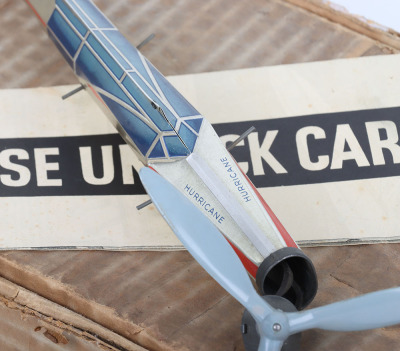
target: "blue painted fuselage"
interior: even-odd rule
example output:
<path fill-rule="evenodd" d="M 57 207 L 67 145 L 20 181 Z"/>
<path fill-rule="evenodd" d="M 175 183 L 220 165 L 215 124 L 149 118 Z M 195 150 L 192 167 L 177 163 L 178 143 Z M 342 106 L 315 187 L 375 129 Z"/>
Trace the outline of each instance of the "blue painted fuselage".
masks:
<path fill-rule="evenodd" d="M 236 249 L 249 272 L 255 277 L 259 267 L 266 257 L 279 250 L 289 248 L 298 249 L 296 244 L 278 221 L 221 141 L 213 128 L 153 66 L 133 47 L 95 6 L 90 0 L 26 0 L 47 29 L 48 33 L 91 96 L 97 101 L 119 132 L 135 151 L 141 161 L 162 176 L 189 199 L 226 237 Z M 312 268 L 307 274 L 298 273 L 301 277 L 314 275 Z M 135 163 L 137 170 L 142 166 Z"/>
<path fill-rule="evenodd" d="M 89 0 L 55 0 L 56 7 L 47 23 L 48 33 L 78 77 L 82 80 L 107 107 L 128 136 L 128 140 L 139 153 L 144 162 L 159 160 L 172 160 L 188 156 L 193 151 L 203 119 L 199 113 L 164 77 L 138 50 L 129 43 L 117 29 Z"/>

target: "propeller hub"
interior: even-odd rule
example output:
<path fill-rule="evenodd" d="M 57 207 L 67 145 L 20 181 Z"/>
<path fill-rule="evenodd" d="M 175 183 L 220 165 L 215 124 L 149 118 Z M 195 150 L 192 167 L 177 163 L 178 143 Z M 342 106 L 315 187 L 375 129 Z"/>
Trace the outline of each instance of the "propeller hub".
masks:
<path fill-rule="evenodd" d="M 281 330 L 282 326 L 278 323 L 274 323 L 272 327 L 275 332 L 279 332 Z"/>
<path fill-rule="evenodd" d="M 289 322 L 286 314 L 279 310 L 276 310 L 265 317 L 262 321 L 257 324 L 259 334 L 273 340 L 279 340 L 284 341 L 289 335 Z"/>

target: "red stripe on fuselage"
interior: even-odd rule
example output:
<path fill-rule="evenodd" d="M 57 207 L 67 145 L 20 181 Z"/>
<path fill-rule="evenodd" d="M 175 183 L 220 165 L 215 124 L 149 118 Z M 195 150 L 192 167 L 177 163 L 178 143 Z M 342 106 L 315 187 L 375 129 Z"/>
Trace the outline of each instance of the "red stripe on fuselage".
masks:
<path fill-rule="evenodd" d="M 251 261 L 250 261 L 248 257 L 232 243 L 225 237 L 228 242 L 231 246 L 241 261 L 247 271 L 255 278 L 256 278 L 256 274 L 258 269 L 258 266 Z"/>
<path fill-rule="evenodd" d="M 30 2 L 29 0 L 25 0 L 25 1 L 35 14 L 40 21 L 45 28 L 46 26 L 46 24 L 39 14 Z"/>
<path fill-rule="evenodd" d="M 108 107 L 103 100 L 98 94 L 93 87 L 89 84 L 87 86 L 89 87 L 97 99 L 102 103 L 108 108 Z"/>
<path fill-rule="evenodd" d="M 295 242 L 291 237 L 279 220 L 268 205 L 256 188 L 247 176 L 240 168 L 239 166 L 238 166 L 242 173 L 246 178 L 248 182 L 249 183 L 256 194 L 258 198 L 269 215 L 280 233 L 285 242 L 288 247 L 293 247 L 298 248 L 297 244 Z"/>

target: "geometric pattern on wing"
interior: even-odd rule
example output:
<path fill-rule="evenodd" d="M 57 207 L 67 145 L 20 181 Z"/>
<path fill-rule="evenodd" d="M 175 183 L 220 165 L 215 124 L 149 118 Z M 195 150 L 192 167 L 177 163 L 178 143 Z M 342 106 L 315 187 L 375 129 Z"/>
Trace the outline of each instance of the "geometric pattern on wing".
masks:
<path fill-rule="evenodd" d="M 83 24 L 82 21 L 77 18 L 63 1 L 57 0 L 56 4 L 60 9 L 62 13 L 66 16 L 68 20 L 72 22 L 73 26 L 74 27 L 78 30 L 81 35 L 84 36 L 88 30 Z"/>
<path fill-rule="evenodd" d="M 66 21 L 56 9 L 51 17 L 49 22 L 49 26 L 57 37 L 64 45 L 65 49 L 72 58 L 78 49 L 81 43 L 79 36 L 74 32 Z"/>
<path fill-rule="evenodd" d="M 174 114 L 173 111 L 168 108 L 151 87 L 147 85 L 145 80 L 143 80 L 137 72 L 128 72 L 130 79 L 131 77 L 132 84 L 139 88 L 146 96 L 150 100 L 157 104 L 162 110 L 165 116 L 168 120 L 170 124 L 174 127 L 176 126 L 177 118 Z"/>
<path fill-rule="evenodd" d="M 172 136 L 164 136 L 163 138 L 167 148 L 170 157 L 183 156 L 188 156 L 189 154 L 188 150 L 182 143 L 179 138 L 175 135 L 170 135 Z"/>
<path fill-rule="evenodd" d="M 203 119 L 203 118 L 199 117 L 201 118 L 186 119 L 183 121 L 187 124 L 196 132 L 198 133 L 200 129 Z"/>
<path fill-rule="evenodd" d="M 192 152 L 196 143 L 203 118 L 197 111 L 144 57 L 136 48 L 132 46 L 102 13 L 88 0 L 56 0 L 56 7 L 48 23 L 48 32 L 78 76 L 87 81 L 102 98 L 126 133 L 138 147 L 144 158 L 170 158 L 186 156 Z M 137 124 L 137 131 L 132 127 Z M 155 137 L 160 140 L 155 142 Z M 144 135 L 140 136 L 143 131 Z"/>
<path fill-rule="evenodd" d="M 86 44 L 81 50 L 76 60 L 76 73 L 80 76 L 85 78 L 93 85 L 100 88 L 114 96 L 118 99 L 130 105 L 132 108 L 137 109 L 133 102 L 129 99 L 122 89 L 120 85 L 113 77 L 113 72 L 107 71 L 104 65 L 100 62 L 92 51 Z"/>
<path fill-rule="evenodd" d="M 146 60 L 151 71 L 153 75 L 165 97 L 174 108 L 180 117 L 195 116 L 200 114 L 170 83 L 150 62 Z"/>
<path fill-rule="evenodd" d="M 173 131 L 172 127 L 168 122 L 161 114 L 161 113 L 152 106 L 151 101 L 137 84 L 134 83 L 130 77 L 126 76 L 126 77 L 122 82 L 123 86 L 125 87 L 132 97 L 145 112 L 149 117 L 156 125 L 160 130 L 165 131 Z M 176 122 L 176 118 L 174 116 L 172 121 L 170 121 L 171 123 Z"/>
<path fill-rule="evenodd" d="M 148 71 L 141 58 L 142 56 L 138 50 L 118 31 L 104 31 L 103 34 L 107 38 L 109 43 L 118 43 L 117 47 L 121 55 L 125 59 L 120 64 L 128 70 L 132 68 L 133 65 L 134 71 L 138 72 L 142 76 L 144 81 L 156 92 L 156 87 Z"/>
<path fill-rule="evenodd" d="M 194 147 L 197 137 L 184 123 L 182 123 L 179 130 L 179 135 L 182 139 L 185 144 L 189 150 L 192 150 Z"/>
<path fill-rule="evenodd" d="M 119 63 L 123 70 L 129 70 L 131 67 L 126 58 L 122 52 L 120 47 L 118 47 L 118 49 L 114 46 L 112 42 L 113 34 L 115 35 L 117 32 L 121 38 L 122 36 L 119 32 L 115 31 L 106 31 L 102 32 L 101 30 L 93 30 L 96 35 L 96 37 L 104 48 L 115 58 L 115 61 Z"/>
<path fill-rule="evenodd" d="M 101 44 L 94 35 L 90 34 L 87 39 L 87 42 L 95 52 L 113 73 L 119 79 L 121 78 L 124 72 L 123 70 L 113 58 L 109 53 Z"/>
<path fill-rule="evenodd" d="M 139 118 L 116 102 L 107 97 L 102 94 L 102 98 L 107 105 L 113 113 L 120 116 L 120 122 L 123 127 L 128 133 L 131 137 L 133 141 L 138 148 L 142 154 L 146 154 L 153 142 L 157 136 L 157 133 L 153 130 L 145 123 Z"/>
<path fill-rule="evenodd" d="M 161 140 L 158 140 L 158 141 L 151 152 L 149 156 L 149 158 L 158 158 L 165 157 L 164 151 L 162 147 Z"/>
<path fill-rule="evenodd" d="M 51 39 L 58 49 L 68 64 L 69 66 L 73 68 L 73 60 L 70 55 L 66 50 L 59 42 L 53 33 L 54 32 L 52 32 L 48 30 L 48 34 L 50 39 Z"/>
<path fill-rule="evenodd" d="M 68 4 L 73 8 L 75 12 L 86 20 L 85 21 L 89 28 L 93 29 L 94 28 L 108 28 L 113 27 L 112 23 L 105 17 L 103 13 L 99 11 L 97 7 L 90 1 L 68 1 Z M 56 1 L 59 2 L 59 0 Z"/>

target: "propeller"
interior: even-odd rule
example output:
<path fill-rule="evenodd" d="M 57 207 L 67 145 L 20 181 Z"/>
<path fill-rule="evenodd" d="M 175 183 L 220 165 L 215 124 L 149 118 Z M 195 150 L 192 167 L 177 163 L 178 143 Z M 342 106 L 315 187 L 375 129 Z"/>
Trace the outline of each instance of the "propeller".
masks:
<path fill-rule="evenodd" d="M 272 307 L 256 292 L 245 269 L 236 254 L 223 236 L 210 220 L 188 199 L 166 180 L 149 168 L 145 167 L 140 170 L 139 175 L 146 190 L 160 212 L 174 232 L 191 254 L 221 286 L 243 305 L 255 319 L 260 337 L 259 351 L 280 351 L 283 343 L 289 336 L 308 329 L 315 328 L 338 331 L 356 331 L 377 328 L 400 323 L 400 288 L 388 289 L 305 311 L 287 313 Z"/>

